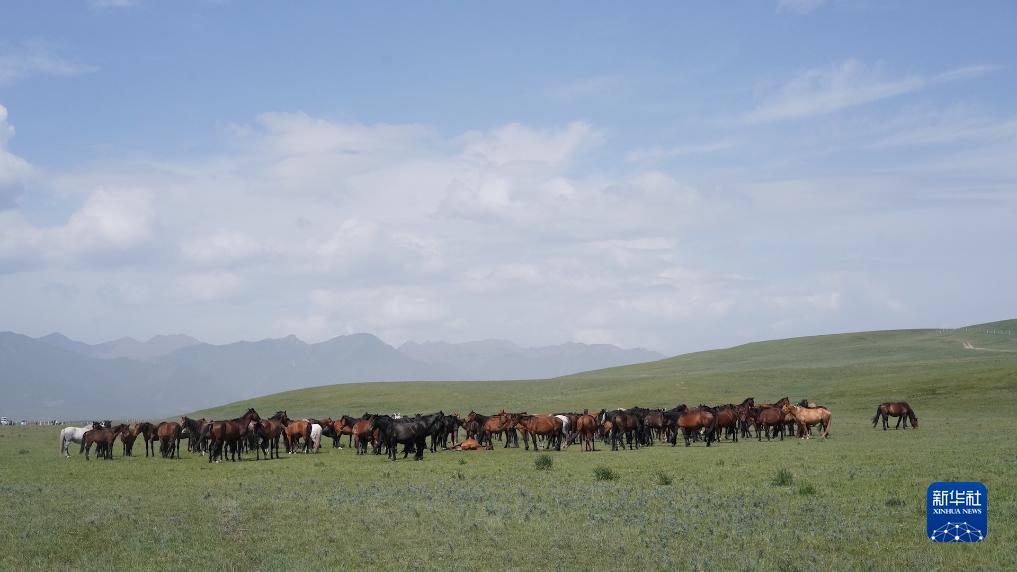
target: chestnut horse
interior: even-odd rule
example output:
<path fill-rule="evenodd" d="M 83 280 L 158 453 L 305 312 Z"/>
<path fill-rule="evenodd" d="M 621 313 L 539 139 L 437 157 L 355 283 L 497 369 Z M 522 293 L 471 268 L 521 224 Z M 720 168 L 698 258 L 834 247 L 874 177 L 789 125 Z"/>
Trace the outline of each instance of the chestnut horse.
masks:
<path fill-rule="evenodd" d="M 717 425 L 718 429 L 722 430 L 722 435 L 717 437 L 718 443 L 722 437 L 730 437 L 734 443 L 738 441 L 739 426 L 740 416 L 736 406 L 731 404 L 717 406 L 714 410 L 717 420 Z"/>
<path fill-rule="evenodd" d="M 876 413 L 872 420 L 874 429 L 881 418 L 884 430 L 888 430 L 888 416 L 899 417 L 895 429 L 899 429 L 903 421 L 903 427 L 906 431 L 909 419 L 913 428 L 918 428 L 918 419 L 915 412 L 907 402 L 888 402 L 880 404 L 877 408 Z"/>
<path fill-rule="evenodd" d="M 509 417 L 514 423 L 514 427 L 523 431 L 524 442 L 526 450 L 529 450 L 529 437 L 533 438 L 534 451 L 538 451 L 538 437 L 542 436 L 547 439 L 546 450 L 553 446 L 556 450 L 561 451 L 563 423 L 558 417 L 547 415 L 516 414 Z"/>
<path fill-rule="evenodd" d="M 364 417 L 355 422 L 352 427 L 352 439 L 356 447 L 356 454 L 361 455 L 366 454 L 369 442 L 376 440 L 373 438 L 374 432 L 372 425 L 372 421 L 373 415 L 365 413 Z"/>
<path fill-rule="evenodd" d="M 755 420 L 757 438 L 758 442 L 762 440 L 761 430 L 766 435 L 768 442 L 771 437 L 771 433 L 770 429 L 773 428 L 774 437 L 779 432 L 781 441 L 784 439 L 785 427 L 785 414 L 783 410 L 779 408 L 771 406 L 765 406 L 751 409 Z"/>
<path fill-rule="evenodd" d="M 832 415 L 829 409 L 820 406 L 814 407 L 804 407 L 787 403 L 782 406 L 784 412 L 793 416 L 799 427 L 799 436 L 804 439 L 811 439 L 811 425 L 821 423 L 824 428 L 823 438 L 828 438 L 831 419 Z"/>
<path fill-rule="evenodd" d="M 573 435 L 578 435 L 583 442 L 584 446 L 584 451 L 595 451 L 595 436 L 597 431 L 598 425 L 596 417 L 585 412 L 583 415 L 579 416 L 575 423 L 575 427 Z M 572 443 L 572 438 L 570 437 L 566 446 L 567 449 Z"/>
<path fill-rule="evenodd" d="M 486 417 L 479 431 L 478 440 L 485 444 L 489 450 L 493 449 L 493 436 L 496 434 L 505 435 L 505 443 L 503 448 L 507 448 L 513 443 L 513 439 L 509 436 L 509 432 L 514 431 L 517 427 L 517 423 L 519 415 L 511 415 L 502 410 L 497 414 L 492 416 Z"/>
<path fill-rule="evenodd" d="M 174 454 L 179 460 L 179 446 L 181 438 L 182 427 L 179 423 L 173 422 L 162 422 L 156 429 L 156 434 L 160 443 L 160 453 L 163 458 L 174 458 Z"/>
<path fill-rule="evenodd" d="M 691 440 L 694 430 L 697 434 L 701 430 L 705 430 L 705 438 L 707 448 L 711 445 L 712 441 L 716 439 L 717 421 L 717 416 L 711 408 L 702 405 L 696 408 L 687 410 L 680 414 L 676 421 L 676 429 L 682 432 L 686 447 L 691 446 Z M 677 433 L 674 438 L 676 442 Z"/>

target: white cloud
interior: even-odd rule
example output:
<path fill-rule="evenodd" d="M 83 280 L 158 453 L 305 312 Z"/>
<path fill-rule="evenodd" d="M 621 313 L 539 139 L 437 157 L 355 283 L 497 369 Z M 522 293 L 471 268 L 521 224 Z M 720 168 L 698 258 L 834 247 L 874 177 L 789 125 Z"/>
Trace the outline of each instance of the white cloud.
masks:
<path fill-rule="evenodd" d="M 815 68 L 804 71 L 765 97 L 754 109 L 743 116 L 744 121 L 751 123 L 767 123 L 799 119 L 832 113 L 921 90 L 937 84 L 978 77 L 997 69 L 991 66 L 969 66 L 930 76 L 911 74 L 902 75 L 887 73 L 881 65 L 870 66 L 852 58 L 837 65 L 827 68 Z"/>
<path fill-rule="evenodd" d="M 209 235 L 187 240 L 182 244 L 182 252 L 185 257 L 196 264 L 213 266 L 235 264 L 252 258 L 262 252 L 262 246 L 259 241 L 244 232 L 220 229 Z"/>
<path fill-rule="evenodd" d="M 79 63 L 59 55 L 53 47 L 46 43 L 37 41 L 13 45 L 0 46 L 0 85 L 9 85 L 29 77 L 43 75 L 61 77 L 71 77 L 95 71 L 96 67 Z"/>
<path fill-rule="evenodd" d="M 563 163 L 571 159 L 581 150 L 601 143 L 604 137 L 587 122 L 576 121 L 569 124 L 563 129 L 546 130 L 530 128 L 517 123 L 508 124 L 488 132 L 471 132 L 464 135 L 465 146 L 462 155 L 471 160 L 487 162 L 495 166 L 500 166 L 516 162 L 533 162 L 553 165 Z"/>
<path fill-rule="evenodd" d="M 711 154 L 732 148 L 735 144 L 728 142 L 715 142 L 710 143 L 669 147 L 654 147 L 638 149 L 627 152 L 625 158 L 626 162 L 635 163 L 653 162 L 693 155 Z"/>
<path fill-rule="evenodd" d="M 92 194 L 81 209 L 71 215 L 66 225 L 49 231 L 59 250 L 68 253 L 83 253 L 108 251 L 125 251 L 153 239 L 154 211 L 151 194 L 140 190 L 123 190 L 101 189 Z"/>
<path fill-rule="evenodd" d="M 8 150 L 8 143 L 15 133 L 15 129 L 8 121 L 8 112 L 5 106 L 0 105 L 0 210 L 11 207 L 22 192 L 25 184 L 34 171 L 27 161 L 15 155 Z"/>
<path fill-rule="evenodd" d="M 508 125 L 462 135 L 440 135 L 427 127 L 331 121 L 299 114 L 269 114 L 235 130 L 234 145 L 201 159 L 175 162 L 108 162 L 57 173 L 38 173 L 40 194 L 24 208 L 0 211 L 0 292 L 27 300 L 7 327 L 27 329 L 57 298 L 35 294 L 31 284 L 66 283 L 81 289 L 72 309 L 93 317 L 127 307 L 119 322 L 103 322 L 111 337 L 122 335 L 114 325 L 147 322 L 151 335 L 172 329 L 219 341 L 294 333 L 309 341 L 365 330 L 388 340 L 509 338 L 528 345 L 576 340 L 600 341 L 672 351 L 703 348 L 781 333 L 818 332 L 867 317 L 866 328 L 911 315 L 931 278 L 918 261 L 939 251 L 950 257 L 953 241 L 942 229 L 962 234 L 978 228 L 1005 234 L 1006 209 L 965 202 L 969 188 L 921 178 L 929 172 L 804 172 L 779 164 L 770 171 L 766 153 L 742 170 L 720 168 L 694 178 L 698 161 L 673 170 L 613 159 L 601 165 L 600 130 L 583 123 L 546 127 Z M 853 265 L 874 268 L 866 280 L 827 277 Z M 1002 190 L 1010 167 L 1001 152 L 994 154 Z M 62 206 L 64 215 L 30 209 L 45 201 Z M 888 268 L 907 270 L 897 279 L 877 265 L 892 254 Z M 760 150 L 752 139 L 745 139 L 746 157 Z M 934 198 L 957 199 L 943 208 Z"/>
<path fill-rule="evenodd" d="M 216 271 L 216 272 L 196 273 L 181 276 L 178 281 L 178 285 L 185 295 L 198 302 L 208 302 L 227 299 L 241 292 L 244 286 L 244 280 L 235 273 Z"/>

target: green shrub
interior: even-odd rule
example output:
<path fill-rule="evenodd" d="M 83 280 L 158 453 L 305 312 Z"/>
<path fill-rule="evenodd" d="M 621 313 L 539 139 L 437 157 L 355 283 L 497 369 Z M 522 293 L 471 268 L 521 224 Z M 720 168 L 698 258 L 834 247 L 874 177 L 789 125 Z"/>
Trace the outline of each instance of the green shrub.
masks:
<path fill-rule="evenodd" d="M 544 471 L 550 470 L 553 466 L 553 459 L 550 455 L 546 454 L 541 454 L 534 461 L 536 469 Z"/>
<path fill-rule="evenodd" d="M 791 486 L 793 483 L 793 476 L 791 472 L 785 468 L 781 468 L 776 473 L 774 477 L 771 481 L 771 484 L 775 486 Z"/>
<path fill-rule="evenodd" d="M 594 469 L 594 476 L 596 480 L 601 481 L 606 481 L 617 480 L 620 476 L 608 467 L 603 466 L 599 466 Z"/>

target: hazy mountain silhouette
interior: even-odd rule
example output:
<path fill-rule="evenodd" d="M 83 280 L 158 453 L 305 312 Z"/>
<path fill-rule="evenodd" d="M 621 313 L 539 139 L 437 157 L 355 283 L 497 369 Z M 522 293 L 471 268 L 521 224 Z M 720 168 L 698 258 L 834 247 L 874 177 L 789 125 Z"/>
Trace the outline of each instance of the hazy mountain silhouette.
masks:
<path fill-rule="evenodd" d="M 222 403 L 287 390 L 327 384 L 373 381 L 483 380 L 555 377 L 570 373 L 660 359 L 662 355 L 644 350 L 625 350 L 609 345 L 567 344 L 527 349 L 501 339 L 462 343 L 433 342 L 404 344 L 398 350 L 369 333 L 340 336 L 310 345 L 293 336 L 220 345 L 207 344 L 185 335 L 156 336 L 144 343 L 129 337 L 92 345 L 55 333 L 35 339 L 11 332 L 0 334 L 0 391 L 5 398 L 0 402 L 0 414 L 20 418 L 128 418 L 173 415 Z"/>

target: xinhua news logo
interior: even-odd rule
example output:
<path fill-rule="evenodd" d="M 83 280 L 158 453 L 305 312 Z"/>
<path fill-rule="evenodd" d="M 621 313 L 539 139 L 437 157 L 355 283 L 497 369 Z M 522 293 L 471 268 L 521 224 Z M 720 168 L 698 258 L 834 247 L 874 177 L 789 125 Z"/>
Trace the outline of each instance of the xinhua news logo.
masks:
<path fill-rule="evenodd" d="M 933 542 L 981 542 L 987 536 L 987 490 L 984 484 L 977 482 L 937 482 L 930 485 L 927 492 L 927 535 Z"/>

